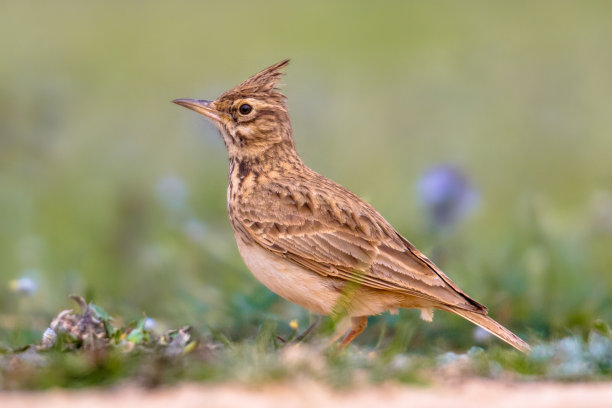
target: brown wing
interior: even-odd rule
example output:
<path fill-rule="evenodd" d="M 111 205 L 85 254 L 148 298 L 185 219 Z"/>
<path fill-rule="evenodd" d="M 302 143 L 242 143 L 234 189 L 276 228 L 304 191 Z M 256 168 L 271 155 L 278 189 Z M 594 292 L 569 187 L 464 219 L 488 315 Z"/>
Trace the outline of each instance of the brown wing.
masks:
<path fill-rule="evenodd" d="M 487 311 L 484 307 L 471 299 L 465 294 L 427 258 L 405 239 L 377 212 L 369 205 L 347 190 L 322 176 L 318 176 L 318 183 L 312 186 L 298 183 L 274 183 L 261 187 L 250 196 L 248 207 L 239 204 L 235 207 L 237 227 L 260 245 L 306 268 L 322 275 L 337 277 L 378 289 L 402 292 L 438 303 L 475 311 Z"/>

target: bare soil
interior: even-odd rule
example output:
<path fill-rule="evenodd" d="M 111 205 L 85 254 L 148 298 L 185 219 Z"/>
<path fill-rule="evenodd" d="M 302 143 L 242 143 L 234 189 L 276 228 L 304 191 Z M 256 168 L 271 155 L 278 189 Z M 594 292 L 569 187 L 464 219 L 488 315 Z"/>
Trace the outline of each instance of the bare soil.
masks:
<path fill-rule="evenodd" d="M 245 407 L 320 408 L 336 406 L 348 406 L 352 408 L 395 407 L 477 408 L 482 407 L 514 408 L 519 407 L 560 408 L 571 407 L 612 408 L 612 382 L 600 383 L 519 383 L 472 379 L 460 383 L 435 385 L 426 387 L 406 386 L 394 384 L 345 390 L 333 390 L 311 381 L 264 385 L 260 387 L 248 387 L 230 384 L 215 385 L 185 384 L 179 386 L 149 390 L 132 386 L 124 386 L 109 389 L 72 391 L 64 390 L 54 390 L 42 392 L 0 392 L 0 408 L 108 407 L 118 408 L 125 407 L 165 408 L 170 407 L 190 408 L 195 407 Z"/>

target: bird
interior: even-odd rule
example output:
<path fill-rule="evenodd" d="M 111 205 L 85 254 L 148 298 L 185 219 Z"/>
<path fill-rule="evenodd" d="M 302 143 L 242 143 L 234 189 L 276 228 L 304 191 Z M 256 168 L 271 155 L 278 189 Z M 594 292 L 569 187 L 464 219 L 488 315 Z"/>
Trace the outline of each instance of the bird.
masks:
<path fill-rule="evenodd" d="M 341 341 L 339 347 L 344 349 L 366 328 L 368 317 L 386 312 L 397 313 L 400 308 L 420 308 L 422 320 L 432 321 L 434 309 L 456 314 L 481 327 L 517 349 L 526 353 L 531 349 L 528 344 L 489 316 L 486 307 L 471 298 L 388 222 L 372 206 L 344 187 L 312 170 L 303 162 L 296 149 L 285 95 L 281 92 L 279 83 L 290 60 L 286 59 L 268 67 L 213 100 L 191 99 L 176 99 L 172 102 L 201 114 L 213 123 L 221 135 L 229 156 L 227 210 L 239 252 L 246 266 L 261 283 L 274 293 L 319 315 L 340 317 L 332 341 Z"/>

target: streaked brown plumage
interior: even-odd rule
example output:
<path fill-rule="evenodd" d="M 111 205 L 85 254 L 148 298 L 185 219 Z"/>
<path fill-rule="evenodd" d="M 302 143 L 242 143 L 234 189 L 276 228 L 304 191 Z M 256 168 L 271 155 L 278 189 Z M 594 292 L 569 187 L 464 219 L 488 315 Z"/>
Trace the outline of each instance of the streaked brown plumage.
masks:
<path fill-rule="evenodd" d="M 426 257 L 396 231 L 375 209 L 345 188 L 310 169 L 302 162 L 295 149 L 285 97 L 276 89 L 281 71 L 290 61 L 285 60 L 264 70 L 212 101 L 180 99 L 173 102 L 203 114 L 214 123 L 222 135 L 229 154 L 228 212 L 240 252 L 247 266 L 262 283 L 279 295 L 316 313 L 328 315 L 341 311 L 350 316 L 350 330 L 341 344 L 345 347 L 365 328 L 368 316 L 404 308 L 420 308 L 424 319 L 431 320 L 434 308 L 455 313 L 480 326 L 523 352 L 529 350 L 529 345 L 489 317 L 486 308 L 469 297 Z M 343 334 L 349 327 L 345 325 L 339 333 Z"/>

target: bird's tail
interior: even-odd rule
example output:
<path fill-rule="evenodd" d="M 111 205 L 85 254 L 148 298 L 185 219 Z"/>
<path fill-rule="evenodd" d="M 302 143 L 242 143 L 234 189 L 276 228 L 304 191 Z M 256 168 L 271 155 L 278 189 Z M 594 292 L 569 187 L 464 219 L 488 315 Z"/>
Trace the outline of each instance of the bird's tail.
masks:
<path fill-rule="evenodd" d="M 480 312 L 471 311 L 463 309 L 450 307 L 447 310 L 453 313 L 457 314 L 471 322 L 481 327 L 502 340 L 519 350 L 525 353 L 531 350 L 530 346 L 524 341 L 503 326 L 487 315 Z"/>

